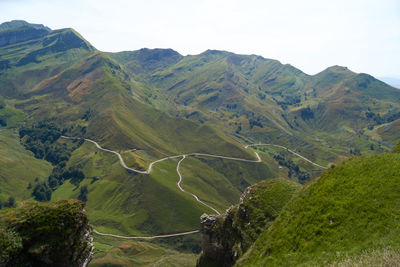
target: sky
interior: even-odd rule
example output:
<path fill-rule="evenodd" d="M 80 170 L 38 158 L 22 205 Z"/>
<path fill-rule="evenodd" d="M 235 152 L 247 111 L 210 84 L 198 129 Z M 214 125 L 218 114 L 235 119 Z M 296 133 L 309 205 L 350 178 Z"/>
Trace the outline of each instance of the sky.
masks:
<path fill-rule="evenodd" d="M 315 74 L 332 65 L 345 66 L 354 71 L 368 73 L 377 77 L 387 76 L 400 77 L 400 0 L 394 0 L 167 0 L 70 0 L 66 1 L 54 0 L 0 0 L 0 23 L 16 19 L 43 24 L 53 29 L 66 28 L 73 28 L 97 48 L 103 51 L 112 52 L 150 48 L 172 48 L 183 55 L 198 54 L 208 49 L 224 50 L 242 54 L 254 54 L 269 58 L 276 59 L 285 64 L 290 64 L 309 74 Z"/>

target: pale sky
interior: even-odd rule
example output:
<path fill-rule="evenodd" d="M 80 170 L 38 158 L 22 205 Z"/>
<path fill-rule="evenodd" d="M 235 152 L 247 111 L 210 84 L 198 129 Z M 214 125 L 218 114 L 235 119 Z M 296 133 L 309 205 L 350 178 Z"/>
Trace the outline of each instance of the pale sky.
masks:
<path fill-rule="evenodd" d="M 378 76 L 400 76 L 400 0 L 394 0 L 167 0 L 71 0 L 67 1 L 53 0 L 0 0 L 0 23 L 16 19 L 21 19 L 33 23 L 40 23 L 55 29 L 71 27 L 78 31 L 99 50 L 111 52 L 146 48 L 171 48 L 184 55 L 191 54 L 198 54 L 208 49 L 218 49 L 244 54 L 254 54 L 288 63 L 309 74 L 315 74 L 332 65 L 346 66 L 356 72 L 363 72 Z"/>

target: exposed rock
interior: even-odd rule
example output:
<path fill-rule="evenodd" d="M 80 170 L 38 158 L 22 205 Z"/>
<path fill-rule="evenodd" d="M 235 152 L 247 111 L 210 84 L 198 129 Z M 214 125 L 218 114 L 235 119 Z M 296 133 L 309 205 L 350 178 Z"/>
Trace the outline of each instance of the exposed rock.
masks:
<path fill-rule="evenodd" d="M 232 266 L 236 259 L 237 259 L 238 253 L 232 249 L 235 243 L 239 241 L 239 233 L 232 227 L 232 223 L 230 214 L 228 211 L 226 215 L 211 215 L 203 214 L 200 219 L 201 219 L 202 245 L 202 254 L 196 266 L 206 266 L 217 263 L 220 266 Z"/>
<path fill-rule="evenodd" d="M 39 266 L 82 267 L 87 266 L 91 259 L 93 254 L 93 239 L 90 234 L 92 229 L 89 225 L 87 216 L 83 208 L 84 204 L 76 200 L 65 200 L 56 202 L 42 203 L 23 203 L 21 207 L 1 211 L 0 216 L 0 266 Z"/>
<path fill-rule="evenodd" d="M 280 211 L 283 207 L 301 185 L 286 179 L 275 179 L 263 181 L 247 188 L 240 198 L 239 204 L 231 207 L 222 215 L 211 215 L 203 214 L 200 218 L 201 222 L 202 242 L 202 253 L 197 263 L 197 266 L 220 266 L 224 267 L 234 265 L 237 259 L 246 252 L 257 238 L 259 234 L 270 226 L 274 219 L 278 216 Z"/>
<path fill-rule="evenodd" d="M 51 31 L 51 29 L 47 27 L 42 24 L 35 24 L 29 23 L 23 20 L 13 20 L 11 21 L 2 23 L 1 25 L 0 23 L 0 31 L 10 30 L 11 29 L 23 27 L 28 27 L 36 29 L 41 29 L 49 31 Z"/>

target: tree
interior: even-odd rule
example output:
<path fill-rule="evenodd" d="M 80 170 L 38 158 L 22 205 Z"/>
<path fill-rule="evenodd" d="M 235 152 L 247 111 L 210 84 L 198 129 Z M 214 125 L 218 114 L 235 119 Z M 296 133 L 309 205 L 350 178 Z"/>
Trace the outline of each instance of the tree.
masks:
<path fill-rule="evenodd" d="M 12 196 L 10 196 L 8 200 L 8 202 L 7 206 L 10 207 L 15 207 L 15 198 Z"/>
<path fill-rule="evenodd" d="M 38 201 L 49 201 L 51 198 L 51 190 L 46 183 L 40 183 L 35 186 L 33 192 L 32 191 L 32 196 Z"/>
<path fill-rule="evenodd" d="M 87 201 L 88 189 L 87 185 L 83 185 L 80 189 L 80 193 L 78 197 L 78 199 L 84 202 L 86 202 Z"/>

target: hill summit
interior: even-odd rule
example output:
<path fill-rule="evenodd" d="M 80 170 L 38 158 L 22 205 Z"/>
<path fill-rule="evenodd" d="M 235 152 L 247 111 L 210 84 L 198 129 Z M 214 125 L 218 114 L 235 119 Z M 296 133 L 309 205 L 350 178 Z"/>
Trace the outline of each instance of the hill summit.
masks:
<path fill-rule="evenodd" d="M 310 266 L 327 264 L 343 260 L 349 257 L 356 257 L 372 251 L 381 251 L 388 249 L 395 251 L 399 249 L 399 239 L 400 233 L 398 221 L 400 217 L 400 208 L 398 204 L 398 192 L 400 192 L 400 154 L 396 153 L 352 158 L 327 171 L 318 179 L 303 188 L 288 204 L 270 227 L 264 231 L 251 248 L 238 262 L 237 266 L 294 266 L 302 264 Z"/>

